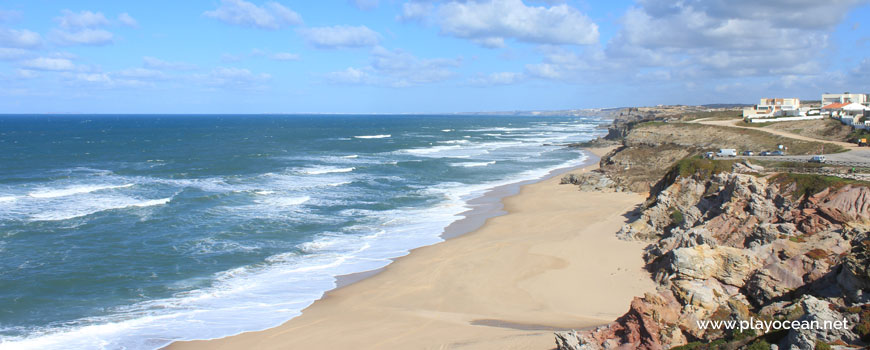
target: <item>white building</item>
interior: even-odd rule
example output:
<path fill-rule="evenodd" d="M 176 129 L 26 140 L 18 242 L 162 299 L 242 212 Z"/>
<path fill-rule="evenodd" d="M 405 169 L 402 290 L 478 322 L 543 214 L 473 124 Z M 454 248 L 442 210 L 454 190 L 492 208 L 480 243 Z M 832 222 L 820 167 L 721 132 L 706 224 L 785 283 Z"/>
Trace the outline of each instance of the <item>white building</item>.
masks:
<path fill-rule="evenodd" d="M 743 110 L 743 115 L 744 119 L 768 118 L 781 117 L 791 117 L 800 116 L 800 100 L 797 98 L 761 98 L 759 104 L 753 107 L 748 107 Z"/>
<path fill-rule="evenodd" d="M 822 95 L 821 105 L 826 106 L 831 104 L 842 103 L 853 103 L 866 104 L 868 101 L 868 96 L 865 94 L 854 94 L 847 92 L 841 94 L 830 94 L 826 93 Z"/>

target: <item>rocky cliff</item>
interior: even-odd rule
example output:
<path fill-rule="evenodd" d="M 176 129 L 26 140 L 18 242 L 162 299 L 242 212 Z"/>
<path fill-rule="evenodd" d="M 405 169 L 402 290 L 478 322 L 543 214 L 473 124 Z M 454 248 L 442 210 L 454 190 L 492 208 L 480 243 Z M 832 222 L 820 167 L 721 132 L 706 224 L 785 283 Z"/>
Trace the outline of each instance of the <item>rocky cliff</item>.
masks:
<path fill-rule="evenodd" d="M 747 348 L 811 349 L 828 346 L 866 346 L 870 340 L 870 242 L 867 231 L 870 222 L 870 189 L 863 183 L 811 176 L 763 174 L 759 166 L 695 159 L 688 163 L 682 162 L 673 167 L 652 190 L 650 196 L 636 218 L 618 233 L 622 239 L 650 241 L 644 257 L 651 276 L 659 285 L 657 292 L 635 299 L 626 314 L 611 324 L 587 331 L 557 333 L 557 345 L 561 350 L 596 349 L 728 349 Z M 704 328 L 699 321 L 760 320 L 831 321 L 847 319 L 848 329 L 773 330 L 769 332 L 750 330 L 740 331 Z"/>

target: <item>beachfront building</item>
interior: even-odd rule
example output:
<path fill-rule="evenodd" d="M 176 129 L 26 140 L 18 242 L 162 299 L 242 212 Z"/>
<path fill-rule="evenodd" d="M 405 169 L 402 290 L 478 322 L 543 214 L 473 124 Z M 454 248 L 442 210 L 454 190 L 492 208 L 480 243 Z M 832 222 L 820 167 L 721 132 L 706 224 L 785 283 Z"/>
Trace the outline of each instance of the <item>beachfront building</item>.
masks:
<path fill-rule="evenodd" d="M 797 98 L 761 98 L 759 104 L 752 107 L 748 107 L 743 110 L 743 118 L 749 121 L 753 119 L 783 117 L 796 117 L 801 116 L 800 100 Z"/>
<path fill-rule="evenodd" d="M 855 94 L 847 92 L 840 94 L 830 94 L 828 93 L 822 94 L 821 105 L 825 106 L 833 104 L 847 104 L 851 103 L 866 104 L 868 103 L 868 96 L 865 94 Z"/>

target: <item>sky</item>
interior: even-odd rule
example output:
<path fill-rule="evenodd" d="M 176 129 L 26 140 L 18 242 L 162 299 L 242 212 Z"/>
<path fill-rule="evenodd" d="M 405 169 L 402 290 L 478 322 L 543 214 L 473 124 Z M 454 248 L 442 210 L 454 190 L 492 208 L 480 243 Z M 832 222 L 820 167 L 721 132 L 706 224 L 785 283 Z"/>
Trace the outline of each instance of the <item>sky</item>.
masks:
<path fill-rule="evenodd" d="M 340 0 L 294 1 L 287 0 L 93 1 L 5 0 L 0 3 L 0 113 L 428 113 L 595 108 L 668 104 L 755 103 L 762 97 L 794 97 L 818 100 L 823 92 L 870 92 L 870 0 L 633 0 L 451 0 Z"/>

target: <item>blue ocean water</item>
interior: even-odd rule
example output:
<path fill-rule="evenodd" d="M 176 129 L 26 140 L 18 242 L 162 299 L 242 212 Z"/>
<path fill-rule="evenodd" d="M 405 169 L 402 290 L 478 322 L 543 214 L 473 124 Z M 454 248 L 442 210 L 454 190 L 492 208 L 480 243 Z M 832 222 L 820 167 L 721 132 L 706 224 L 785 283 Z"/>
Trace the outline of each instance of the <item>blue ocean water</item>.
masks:
<path fill-rule="evenodd" d="M 75 116 L 0 116 L 0 349 L 154 349 L 178 339 L 207 339 L 275 326 L 293 317 L 336 284 L 334 276 L 379 268 L 414 248 L 439 242 L 443 229 L 468 209 L 468 201 L 499 185 L 540 178 L 551 170 L 580 164 L 586 157 L 582 152 L 544 144 L 587 140 L 599 134 L 599 119 L 578 117 L 286 115 L 282 116 L 81 115 Z"/>

